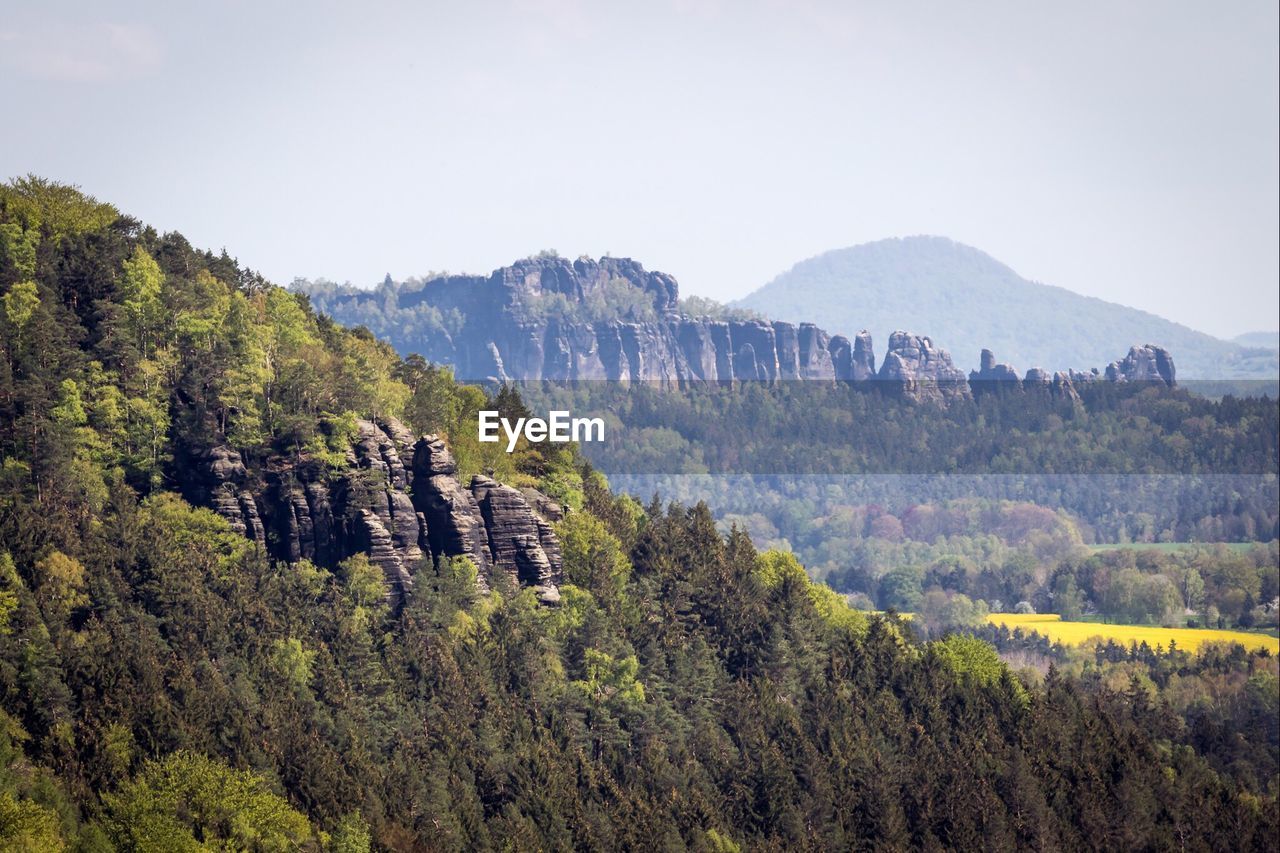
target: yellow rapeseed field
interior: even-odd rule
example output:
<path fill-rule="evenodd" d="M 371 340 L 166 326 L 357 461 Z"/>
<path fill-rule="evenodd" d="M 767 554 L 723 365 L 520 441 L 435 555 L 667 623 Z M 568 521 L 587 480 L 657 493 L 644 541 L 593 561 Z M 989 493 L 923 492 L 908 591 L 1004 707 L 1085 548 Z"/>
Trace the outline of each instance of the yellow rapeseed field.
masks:
<path fill-rule="evenodd" d="M 994 613 L 987 616 L 989 623 L 1006 625 L 1011 631 L 1020 627 L 1025 631 L 1034 631 L 1055 642 L 1079 646 L 1110 639 L 1125 645 L 1144 642 L 1154 649 L 1158 645 L 1167 649 L 1171 640 L 1176 640 L 1178 647 L 1190 651 L 1208 642 L 1237 642 L 1248 648 L 1266 648 L 1273 654 L 1280 653 L 1280 639 L 1259 634 L 1227 630 L 1153 627 L 1140 625 L 1123 625 L 1086 622 L 1064 622 L 1057 614 L 1028 614 Z"/>

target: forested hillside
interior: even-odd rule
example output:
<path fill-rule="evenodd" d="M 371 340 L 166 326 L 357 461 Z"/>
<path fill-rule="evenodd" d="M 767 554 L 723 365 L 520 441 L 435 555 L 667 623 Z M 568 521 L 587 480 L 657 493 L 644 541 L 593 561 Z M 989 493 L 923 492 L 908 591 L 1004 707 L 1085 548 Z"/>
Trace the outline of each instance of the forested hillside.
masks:
<path fill-rule="evenodd" d="M 828 849 L 853 848 L 1270 849 L 1277 834 L 1277 734 L 1257 709 L 1276 711 L 1276 659 L 1258 654 L 1162 658 L 1159 681 L 1135 665 L 1012 670 L 987 643 L 957 633 L 925 642 L 898 617 L 859 614 L 783 552 L 759 552 L 742 530 L 721 533 L 707 509 L 619 498 L 577 455 L 524 446 L 511 456 L 473 441 L 476 409 L 490 405 L 510 413 L 524 404 L 508 389 L 494 397 L 312 312 L 305 298 L 272 286 L 227 257 L 193 249 L 179 234 L 160 234 L 71 188 L 29 177 L 0 187 L 0 845 L 15 850 Z M 234 525 L 189 484 L 194 448 L 229 448 L 249 473 L 344 469 L 357 421 L 390 421 L 445 437 L 458 471 L 431 476 L 485 475 L 554 495 L 568 512 L 554 525 L 564 570 L 555 607 L 519 578 L 493 572 L 484 591 L 473 560 L 424 553 L 395 597 L 376 551 L 293 557 L 287 547 Z M 393 489 L 375 467 L 345 499 L 353 508 Z"/>
<path fill-rule="evenodd" d="M 1275 378 L 1280 373 L 1274 339 L 1261 347 L 1254 341 L 1227 342 L 1143 311 L 1027 280 L 981 251 L 940 237 L 919 236 L 885 240 L 831 251 L 799 263 L 734 304 L 778 319 L 795 321 L 819 319 L 833 332 L 851 336 L 866 328 L 879 338 L 901 327 L 929 334 L 961 364 L 974 365 L 982 348 L 988 348 L 1021 369 L 1041 367 L 1051 371 L 1105 364 L 1117 352 L 1137 342 L 1161 345 L 1176 354 L 1181 377 L 1190 379 Z"/>

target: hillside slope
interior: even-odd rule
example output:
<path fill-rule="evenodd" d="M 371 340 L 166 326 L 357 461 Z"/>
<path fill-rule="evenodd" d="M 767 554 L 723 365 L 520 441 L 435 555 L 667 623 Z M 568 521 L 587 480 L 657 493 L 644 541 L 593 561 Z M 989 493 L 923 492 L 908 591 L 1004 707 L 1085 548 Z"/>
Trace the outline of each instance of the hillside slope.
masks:
<path fill-rule="evenodd" d="M 722 535 L 707 509 L 617 497 L 572 451 L 527 446 L 510 455 L 473 441 L 478 406 L 517 415 L 525 405 L 507 389 L 492 399 L 359 330 L 344 330 L 229 258 L 195 250 L 178 233 L 161 234 L 67 187 L 29 178 L 0 186 L 0 851 L 296 850 L 300 851 L 1021 849 L 1270 849 L 1277 832 L 1274 659 L 1256 655 L 1147 658 L 1182 695 L 1223 695 L 1224 715 L 1192 721 L 1154 702 L 1128 666 L 1117 680 L 1013 671 L 985 641 L 958 633 L 924 642 L 904 620 L 854 611 L 783 552 L 758 552 L 744 532 Z M 557 596 L 531 583 L 552 561 L 562 569 Z M 554 526 L 548 534 L 523 507 L 529 498 Z M 552 522 L 548 496 L 567 509 Z"/>
<path fill-rule="evenodd" d="M 1280 331 L 1256 331 L 1239 335 L 1232 339 L 1232 342 L 1246 347 L 1270 349 L 1275 350 L 1280 349 Z"/>
<path fill-rule="evenodd" d="M 975 366 L 984 347 L 1021 370 L 1037 366 L 1052 370 L 1103 365 L 1134 343 L 1153 343 L 1175 352 L 1180 377 L 1190 379 L 1273 378 L 1280 373 L 1276 351 L 1227 342 L 1139 310 L 1027 280 L 980 250 L 939 237 L 918 236 L 889 239 L 824 253 L 800 263 L 733 305 L 761 312 L 774 319 L 799 321 L 817 318 L 832 332 L 851 336 L 866 328 L 880 341 L 901 327 L 929 335 L 963 367 Z"/>

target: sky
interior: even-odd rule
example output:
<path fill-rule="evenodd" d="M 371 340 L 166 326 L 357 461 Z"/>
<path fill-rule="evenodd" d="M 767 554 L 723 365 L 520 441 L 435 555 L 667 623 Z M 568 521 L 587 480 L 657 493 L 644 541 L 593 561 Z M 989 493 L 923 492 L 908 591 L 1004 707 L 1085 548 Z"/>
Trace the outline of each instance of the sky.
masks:
<path fill-rule="evenodd" d="M 1219 336 L 1276 328 L 1280 307 L 1280 26 L 1275 0 L 1094 2 L 729 0 L 291 3 L 287 2 L 0 2 L 0 179 L 31 172 L 73 184 L 162 230 L 179 230 L 197 246 L 224 249 L 280 284 L 299 276 L 365 284 L 439 271 L 484 273 L 535 252 L 628 256 L 678 277 L 684 292 L 726 300 L 744 295 L 806 257 L 889 236 L 936 233 L 979 247 L 1029 278 L 1144 309 Z"/>

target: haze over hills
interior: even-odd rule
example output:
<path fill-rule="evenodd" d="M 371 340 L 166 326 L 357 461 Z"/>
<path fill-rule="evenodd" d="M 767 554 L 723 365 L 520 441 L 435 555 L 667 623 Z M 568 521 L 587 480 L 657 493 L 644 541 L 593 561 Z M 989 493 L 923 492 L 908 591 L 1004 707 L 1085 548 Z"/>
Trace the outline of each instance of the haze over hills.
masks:
<path fill-rule="evenodd" d="M 1232 342 L 1249 347 L 1258 347 L 1272 349 L 1280 349 L 1280 330 L 1275 331 L 1256 331 L 1242 334 L 1233 338 Z"/>
<path fill-rule="evenodd" d="M 889 239 L 832 251 L 804 261 L 732 305 L 757 311 L 775 319 L 798 321 L 818 319 L 830 332 L 851 336 L 866 328 L 879 341 L 901 328 L 930 335 L 937 346 L 949 350 L 958 365 L 976 364 L 981 348 L 991 349 L 998 358 L 1022 370 L 1033 367 L 1056 369 L 1104 364 L 1135 342 L 1156 344 L 1174 352 L 1180 377 L 1200 379 L 1270 379 L 1280 374 L 1276 349 L 1225 341 L 1143 311 L 1028 280 L 982 251 L 939 236 L 915 236 Z"/>

